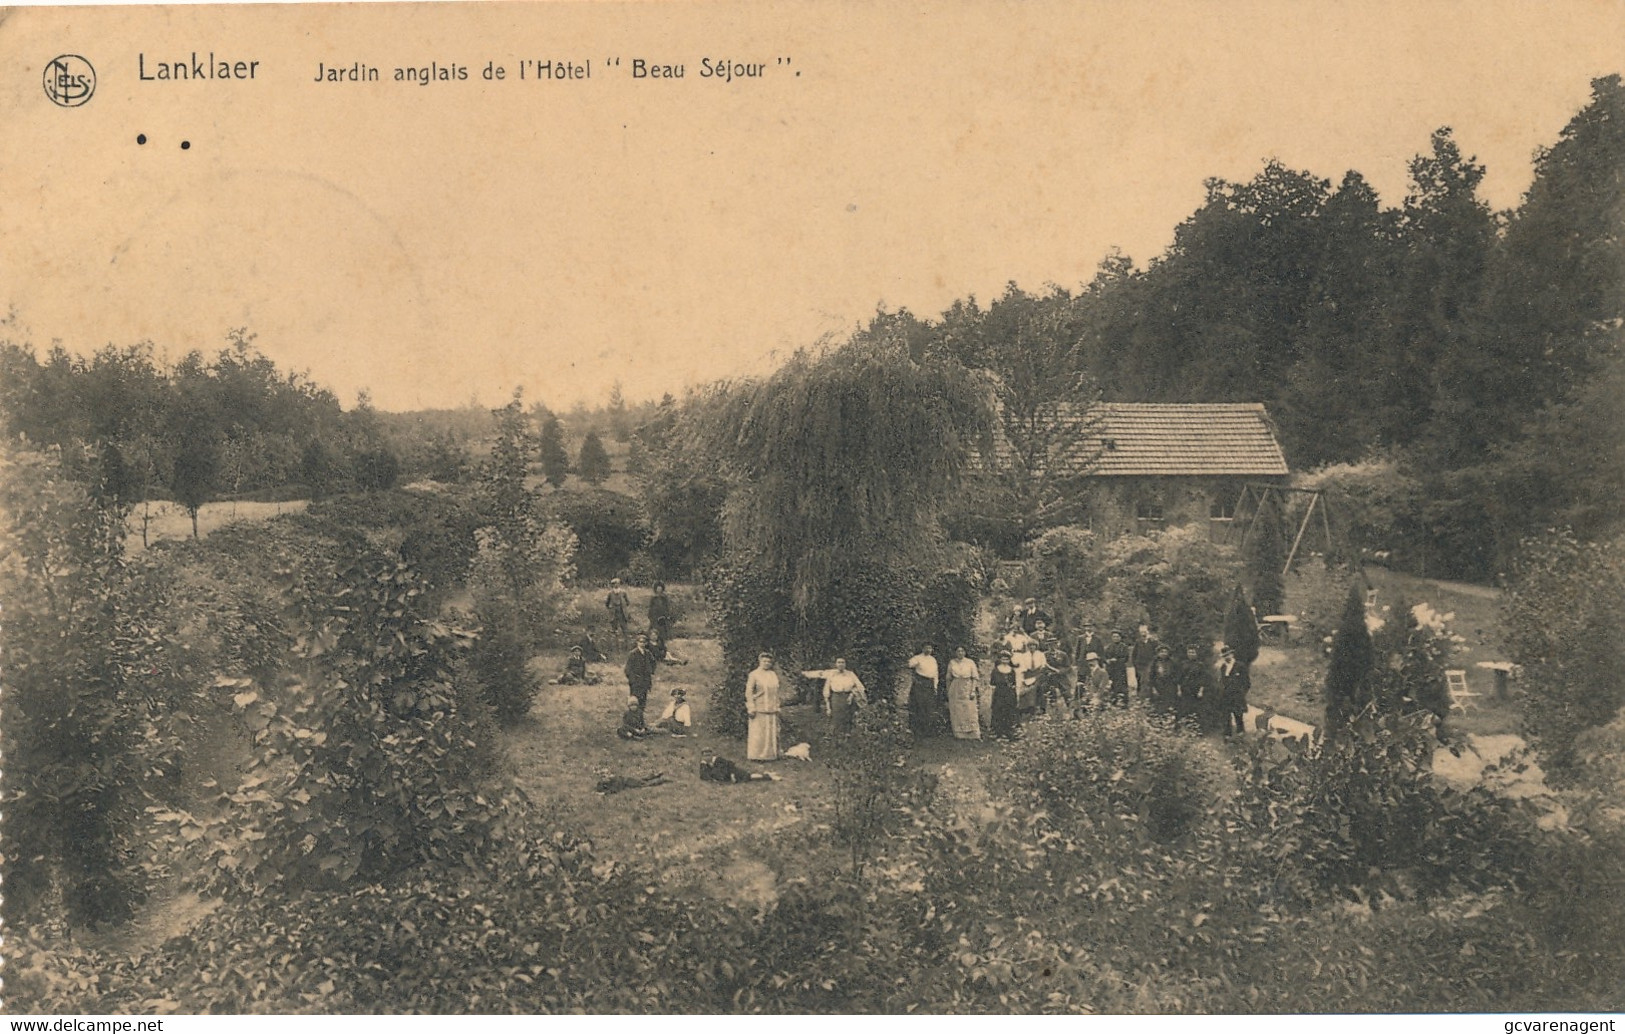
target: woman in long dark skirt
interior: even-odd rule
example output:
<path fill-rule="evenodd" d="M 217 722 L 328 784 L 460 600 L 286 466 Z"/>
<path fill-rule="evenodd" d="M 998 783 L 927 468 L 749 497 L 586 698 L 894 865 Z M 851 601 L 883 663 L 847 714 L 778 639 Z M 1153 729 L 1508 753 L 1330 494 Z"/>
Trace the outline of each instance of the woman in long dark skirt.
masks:
<path fill-rule="evenodd" d="M 1007 649 L 1001 649 L 989 679 L 992 690 L 990 724 L 992 735 L 1002 739 L 1010 739 L 1014 734 L 1017 711 L 1016 684 L 1017 674 L 1012 662 L 1012 652 Z"/>
<path fill-rule="evenodd" d="M 911 730 L 916 737 L 927 737 L 935 734 L 939 671 L 938 661 L 934 654 L 933 643 L 924 643 L 920 652 L 909 660 L 908 665 L 912 673 L 908 699 L 909 722 Z"/>

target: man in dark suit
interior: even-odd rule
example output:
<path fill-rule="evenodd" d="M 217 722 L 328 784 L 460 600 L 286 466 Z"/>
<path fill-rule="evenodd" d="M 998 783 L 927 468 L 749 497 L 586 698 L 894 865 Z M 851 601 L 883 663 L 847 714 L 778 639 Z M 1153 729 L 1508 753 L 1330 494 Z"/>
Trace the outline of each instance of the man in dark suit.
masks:
<path fill-rule="evenodd" d="M 1219 717 L 1223 724 L 1223 734 L 1227 737 L 1235 733 L 1245 732 L 1245 718 L 1250 681 L 1248 666 L 1238 661 L 1232 648 L 1226 643 L 1221 649 L 1220 659 L 1215 669 L 1214 683 L 1218 692 Z"/>
<path fill-rule="evenodd" d="M 1091 622 L 1086 621 L 1082 625 L 1074 651 L 1077 656 L 1086 656 L 1090 653 L 1096 654 L 1103 658 L 1105 654 L 1105 644 L 1096 631 L 1096 626 Z"/>
<path fill-rule="evenodd" d="M 1188 644 L 1185 648 L 1185 659 L 1177 668 L 1178 700 L 1178 711 L 1181 716 L 1204 724 L 1207 720 L 1207 702 L 1209 676 L 1208 665 L 1199 657 L 1199 648 L 1194 644 Z"/>
<path fill-rule="evenodd" d="M 1126 707 L 1129 702 L 1129 688 L 1127 675 L 1132 648 L 1124 640 L 1121 632 L 1115 630 L 1110 633 L 1112 639 L 1106 646 L 1102 657 L 1111 680 L 1110 698 L 1112 703 Z"/>
<path fill-rule="evenodd" d="M 631 695 L 637 698 L 640 705 L 646 705 L 647 698 L 651 691 L 654 672 L 657 661 L 649 645 L 648 635 L 639 633 L 636 638 L 634 649 L 629 653 L 624 669 Z"/>
<path fill-rule="evenodd" d="M 1137 636 L 1131 647 L 1130 666 L 1135 670 L 1135 684 L 1140 696 L 1145 697 L 1151 695 L 1148 680 L 1149 670 L 1156 656 L 1160 644 L 1147 625 L 1143 623 L 1138 626 Z"/>

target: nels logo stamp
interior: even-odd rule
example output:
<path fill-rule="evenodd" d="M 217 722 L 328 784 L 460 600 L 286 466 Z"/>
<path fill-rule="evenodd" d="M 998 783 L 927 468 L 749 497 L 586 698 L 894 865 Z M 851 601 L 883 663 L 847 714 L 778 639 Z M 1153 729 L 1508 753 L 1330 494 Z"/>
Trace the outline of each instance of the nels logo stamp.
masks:
<path fill-rule="evenodd" d="M 43 83 L 46 95 L 54 103 L 63 107 L 76 107 L 85 104 L 94 93 L 96 82 L 95 70 L 87 59 L 79 55 L 65 54 L 52 59 L 44 68 Z"/>

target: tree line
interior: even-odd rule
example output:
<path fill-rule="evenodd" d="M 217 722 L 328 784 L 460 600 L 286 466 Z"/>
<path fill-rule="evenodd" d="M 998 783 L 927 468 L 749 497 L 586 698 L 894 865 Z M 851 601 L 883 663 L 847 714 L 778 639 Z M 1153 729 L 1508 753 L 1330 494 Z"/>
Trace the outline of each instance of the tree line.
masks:
<path fill-rule="evenodd" d="M 38 446 L 58 446 L 68 467 L 101 494 L 128 507 L 167 497 L 185 506 L 195 521 L 198 509 L 213 498 L 279 491 L 277 498 L 391 487 L 400 473 L 400 458 L 365 395 L 346 413 L 334 394 L 301 374 L 282 371 L 253 345 L 253 335 L 242 329 L 228 333 L 228 346 L 211 357 L 194 350 L 171 365 L 161 362 L 150 344 L 105 347 L 87 358 L 74 357 L 58 344 L 39 359 L 30 346 L 13 342 L 0 343 L 0 406 L 7 432 Z"/>

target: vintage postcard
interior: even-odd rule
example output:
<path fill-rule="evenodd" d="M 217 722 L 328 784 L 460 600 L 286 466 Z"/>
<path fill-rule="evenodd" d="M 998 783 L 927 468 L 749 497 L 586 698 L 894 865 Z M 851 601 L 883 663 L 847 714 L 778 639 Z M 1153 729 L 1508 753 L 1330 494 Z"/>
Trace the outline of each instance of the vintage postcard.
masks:
<path fill-rule="evenodd" d="M 0 10 L 0 722 L 5 1008 L 29 1014 L 1216 1014 L 1497 1013 L 1516 1030 L 1602 1030 L 1625 1005 L 1625 175 L 1625 2 L 710 2 L 581 2 L 18 7 Z"/>

